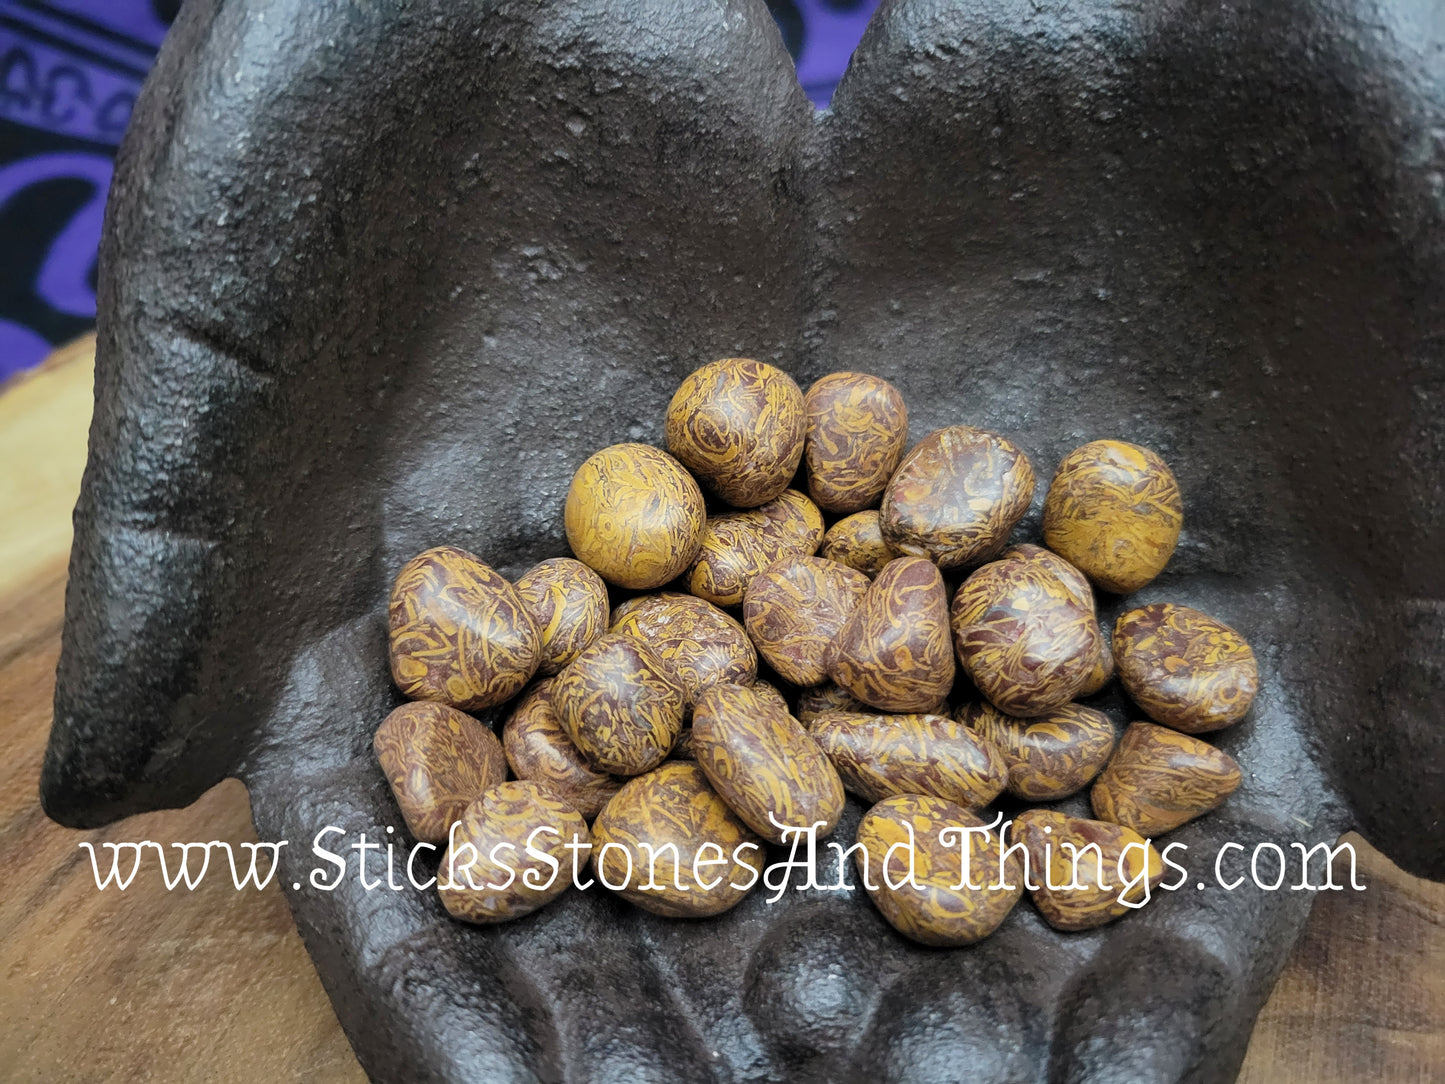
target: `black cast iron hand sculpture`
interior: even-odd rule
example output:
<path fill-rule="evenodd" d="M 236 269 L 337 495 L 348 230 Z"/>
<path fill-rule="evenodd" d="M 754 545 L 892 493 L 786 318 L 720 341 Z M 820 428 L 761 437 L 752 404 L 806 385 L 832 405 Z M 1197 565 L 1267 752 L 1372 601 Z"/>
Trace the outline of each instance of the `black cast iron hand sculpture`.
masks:
<path fill-rule="evenodd" d="M 1192 882 L 1118 924 L 1084 935 L 1053 934 L 1025 903 L 993 938 L 965 951 L 920 950 L 890 932 L 860 894 L 796 893 L 770 907 L 759 892 L 715 922 L 657 920 L 593 890 L 502 928 L 452 923 L 430 893 L 303 888 L 288 898 L 362 1065 L 383 1080 L 1228 1080 L 1309 906 L 1311 892 L 1202 889 L 1220 841 L 1317 842 L 1354 825 L 1410 871 L 1443 878 L 1442 787 L 1442 330 L 1445 326 L 1445 85 L 1439 20 L 1429 2 L 963 3 L 905 0 L 883 6 L 827 116 L 811 114 L 761 0 L 586 0 L 543 2 L 191 0 L 149 83 L 120 163 L 104 245 L 97 411 L 81 503 L 44 803 L 57 820 L 80 826 L 189 801 L 228 773 L 248 782 L 262 838 L 290 840 L 280 879 L 306 883 L 313 834 L 328 823 L 377 839 L 400 821 L 368 743 L 395 698 L 384 661 L 383 609 L 391 576 L 412 553 L 445 541 L 470 547 L 510 574 L 563 549 L 560 506 L 572 470 L 594 449 L 624 439 L 657 440 L 669 393 L 695 364 L 740 352 L 781 362 L 804 383 L 831 369 L 859 368 L 895 381 L 914 408 L 914 436 L 955 421 L 996 428 L 1024 445 L 1045 478 L 1063 452 L 1087 439 L 1116 436 L 1158 448 L 1180 475 L 1187 533 L 1167 575 L 1135 598 L 1194 604 L 1245 631 L 1261 655 L 1263 691 L 1250 717 L 1219 739 L 1244 767 L 1245 784 L 1218 813 L 1181 830 Z"/>

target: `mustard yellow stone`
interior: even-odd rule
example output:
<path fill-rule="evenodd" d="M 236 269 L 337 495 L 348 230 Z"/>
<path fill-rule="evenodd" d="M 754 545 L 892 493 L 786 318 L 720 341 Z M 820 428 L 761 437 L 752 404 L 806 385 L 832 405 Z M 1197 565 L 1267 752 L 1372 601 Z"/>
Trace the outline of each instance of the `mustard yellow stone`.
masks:
<path fill-rule="evenodd" d="M 751 579 L 778 560 L 788 557 L 815 555 L 824 533 L 822 515 L 812 501 L 796 490 L 787 490 L 775 499 L 751 511 L 720 514 L 707 519 L 696 561 L 688 576 L 689 592 L 718 606 L 740 606 Z"/>
<path fill-rule="evenodd" d="M 1070 931 L 1090 929 L 1114 921 L 1145 900 L 1164 875 L 1163 861 L 1157 850 L 1139 834 L 1123 826 L 1042 809 L 1031 809 L 1017 816 L 1010 829 L 1010 842 L 1024 845 L 1029 855 L 1029 875 L 1038 890 L 1031 890 L 1032 899 L 1045 920 L 1056 929 Z"/>
<path fill-rule="evenodd" d="M 864 510 L 838 520 L 824 535 L 820 555 L 828 559 L 856 569 L 874 578 L 888 563 L 901 555 L 889 546 L 882 536 L 878 510 Z"/>

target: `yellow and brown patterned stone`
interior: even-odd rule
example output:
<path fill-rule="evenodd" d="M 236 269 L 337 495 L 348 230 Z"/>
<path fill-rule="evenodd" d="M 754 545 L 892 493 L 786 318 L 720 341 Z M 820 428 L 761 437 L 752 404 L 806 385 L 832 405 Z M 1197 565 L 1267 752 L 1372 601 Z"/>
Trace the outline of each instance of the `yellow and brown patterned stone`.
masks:
<path fill-rule="evenodd" d="M 950 611 L 957 657 L 981 693 L 1004 712 L 1018 716 L 1035 716 L 1066 704 L 1077 695 L 1090 676 L 1098 658 L 1101 634 L 1092 609 L 1080 605 L 1070 590 L 1042 561 L 1013 559 L 991 562 L 974 571 L 957 591 Z"/>
<path fill-rule="evenodd" d="M 927 557 L 944 569 L 971 565 L 990 559 L 1002 550 L 1013 527 L 1028 509 L 1036 480 L 1028 459 L 1015 444 L 995 434 L 966 426 L 954 426 L 934 431 L 908 452 L 884 492 L 880 513 L 882 536 L 899 553 Z"/>
<path fill-rule="evenodd" d="M 389 640 L 391 673 L 396 686 L 410 699 L 441 702 L 465 711 L 497 705 L 517 694 L 536 671 L 541 654 L 541 640 L 531 617 L 512 585 L 475 555 L 453 546 L 440 546 L 421 553 L 402 568 L 394 584 L 389 603 Z"/>
<path fill-rule="evenodd" d="M 580 814 L 541 783 L 514 780 L 490 788 L 467 807 L 451 845 L 444 853 L 438 873 L 437 893 L 451 916 L 473 923 L 488 924 L 519 918 L 536 910 L 563 894 L 571 884 L 571 853 L 565 849 L 573 840 L 584 849 L 590 837 L 587 823 Z M 547 859 L 528 854 L 529 847 Z"/>
<path fill-rule="evenodd" d="M 874 578 L 888 563 L 901 555 L 884 541 L 879 523 L 879 513 L 875 510 L 866 510 L 840 519 L 825 533 L 819 555 L 858 570 Z"/>
<path fill-rule="evenodd" d="M 820 557 L 800 556 L 777 561 L 752 578 L 744 597 L 744 621 L 747 633 L 761 654 L 782 678 L 797 685 L 815 685 L 827 679 L 826 656 L 835 637 L 866 595 L 872 582 L 862 572 Z"/>
<path fill-rule="evenodd" d="M 722 913 L 737 904 L 760 878 L 765 860 L 762 843 L 711 788 L 700 768 L 692 762 L 673 761 L 628 782 L 600 813 L 593 827 L 593 869 L 605 886 L 646 911 L 669 917 L 705 917 Z"/>
<path fill-rule="evenodd" d="M 1005 762 L 994 747 L 962 723 L 942 715 L 926 714 L 889 715 L 835 712 L 818 717 L 809 732 L 837 769 L 846 789 L 873 803 L 898 794 L 929 794 L 969 808 L 979 808 L 994 800 L 1004 788 L 1007 773 Z"/>
<path fill-rule="evenodd" d="M 598 771 L 627 776 L 640 774 L 664 761 L 683 727 L 684 695 L 680 684 L 650 646 L 628 636 L 609 632 L 595 641 L 557 677 L 551 688 L 552 705 L 568 738 L 589 763 Z"/>
<path fill-rule="evenodd" d="M 912 940 L 928 946 L 968 945 L 989 935 L 1002 923 L 1023 893 L 1023 863 L 1016 852 L 1003 859 L 997 831 L 962 831 L 966 828 L 983 829 L 985 822 L 966 808 L 930 795 L 900 795 L 883 800 L 866 812 L 859 824 L 856 838 L 862 849 L 853 852 L 857 873 L 873 903 L 891 926 Z M 965 845 L 968 853 L 968 869 L 964 870 Z"/>
<path fill-rule="evenodd" d="M 958 717 L 999 752 L 1007 768 L 1007 791 L 1015 797 L 1040 802 L 1057 800 L 1081 790 L 1102 770 L 1115 746 L 1113 723 L 1102 712 L 1076 704 L 1067 704 L 1034 718 L 1018 718 L 1004 714 L 991 704 L 983 703 L 962 708 Z"/>
<path fill-rule="evenodd" d="M 883 379 L 862 373 L 838 372 L 821 378 L 810 387 L 805 397 L 806 421 L 805 461 L 807 466 L 809 494 L 819 507 L 833 513 L 852 513 L 875 506 L 904 453 L 908 431 L 908 413 L 902 396 L 894 386 Z"/>
<path fill-rule="evenodd" d="M 607 629 L 609 603 L 606 585 L 599 575 L 583 563 L 572 558 L 551 558 L 533 566 L 516 581 L 515 589 L 532 618 L 541 638 L 542 652 L 537 674 L 545 676 L 556 674 Z"/>
<path fill-rule="evenodd" d="M 533 685 L 518 702 L 503 728 L 502 746 L 512 772 L 517 778 L 546 785 L 588 820 L 592 820 L 625 780 L 594 769 L 567 737 L 552 705 L 551 692 L 555 679 L 548 678 Z"/>
<path fill-rule="evenodd" d="M 1086 576 L 1070 563 L 1047 549 L 1031 544 L 1019 544 L 1008 549 L 1000 556 L 999 560 L 1018 559 L 1038 561 L 1056 575 L 1080 605 L 1096 613 L 1094 592 Z M 1099 650 L 1089 676 L 1077 695 L 1081 697 L 1092 696 L 1102 689 L 1114 675 L 1114 661 L 1107 637 L 1101 628 Z"/>
<path fill-rule="evenodd" d="M 771 365 L 746 358 L 726 358 L 703 366 L 685 378 L 672 399 L 665 419 L 666 448 L 723 501 L 738 508 L 753 508 L 773 500 L 785 490 L 797 470 L 804 450 L 805 421 L 804 398 L 791 376 Z"/>
<path fill-rule="evenodd" d="M 638 443 L 623 443 L 603 449 L 586 460 L 573 477 L 564 506 L 565 532 L 574 555 L 610 582 L 621 587 L 643 590 L 658 587 L 681 575 L 697 558 L 707 512 L 699 485 L 676 459 L 661 450 Z"/>
<path fill-rule="evenodd" d="M 949 633 L 948 609 L 944 583 L 936 566 L 923 558 L 907 557 L 892 561 L 873 582 L 866 596 L 837 636 L 828 663 L 828 676 L 857 699 L 883 711 L 916 712 L 932 710 L 948 696 L 956 673 Z"/>
<path fill-rule="evenodd" d="M 1030 894 L 1048 924 L 1062 931 L 1086 930 L 1103 925 L 1131 911 L 1129 904 L 1141 903 L 1163 877 L 1163 861 L 1154 847 L 1135 832 L 1119 825 L 1076 817 L 1042 809 L 1031 809 L 1017 816 L 1010 829 L 1010 844 L 1022 843 L 1029 854 L 1029 876 L 1038 889 Z"/>
<path fill-rule="evenodd" d="M 1190 734 L 1212 731 L 1234 724 L 1246 714 L 1259 688 L 1256 656 L 1244 638 L 1233 628 L 1192 608 L 1166 603 L 1157 603 L 1127 611 L 1116 620 L 1113 645 L 1118 675 L 1128 695 L 1155 721 Z"/>
<path fill-rule="evenodd" d="M 696 704 L 693 725 L 693 754 L 711 785 L 737 815 L 761 837 L 775 843 L 784 842 L 783 827 L 808 828 L 820 821 L 819 837 L 829 835 L 842 812 L 845 799 L 843 786 L 834 767 L 797 720 L 764 696 L 745 686 L 722 684 L 705 689 Z"/>
<path fill-rule="evenodd" d="M 809 499 L 797 491 L 787 490 L 777 499 L 750 511 L 721 514 L 708 518 L 696 562 L 689 573 L 688 588 L 692 593 L 719 606 L 740 606 L 750 580 L 774 562 L 790 556 L 810 556 L 815 554 L 824 534 L 822 515 Z"/>
<path fill-rule="evenodd" d="M 757 673 L 757 652 L 740 622 L 702 598 L 678 592 L 667 592 L 633 599 L 618 607 L 611 631 L 646 642 L 680 682 L 689 708 L 703 688 L 719 682 L 752 683 Z"/>
<path fill-rule="evenodd" d="M 1122 441 L 1098 440 L 1075 449 L 1062 459 L 1046 495 L 1043 526 L 1046 545 L 1084 572 L 1097 585 L 1107 591 L 1127 595 L 1152 581 L 1164 568 L 1175 549 L 1182 525 L 1183 505 L 1178 484 L 1165 462 L 1151 450 Z"/>
<path fill-rule="evenodd" d="M 1076 696 L 1089 697 L 1095 695 L 1108 685 L 1115 673 L 1115 661 L 1110 644 L 1107 631 L 1100 627 L 1099 650 L 1088 677 Z"/>
<path fill-rule="evenodd" d="M 855 713 L 868 713 L 872 709 L 833 681 L 801 691 L 798 701 L 797 719 L 805 728 L 810 730 L 816 719 L 825 714 L 834 712 Z"/>
<path fill-rule="evenodd" d="M 1117 749 L 1091 791 L 1093 810 L 1098 819 L 1118 823 L 1150 838 L 1166 833 L 1219 806 L 1243 781 L 1239 766 L 1230 755 L 1195 737 L 1146 722 L 1135 722 L 1126 729 Z"/>
<path fill-rule="evenodd" d="M 409 831 L 415 840 L 434 843 L 445 840 L 453 822 L 460 818 L 467 806 L 484 791 L 506 779 L 506 766 L 498 740 L 486 726 L 454 708 L 431 702 L 413 702 L 401 705 L 389 714 L 374 735 L 373 749 L 386 776 Z"/>

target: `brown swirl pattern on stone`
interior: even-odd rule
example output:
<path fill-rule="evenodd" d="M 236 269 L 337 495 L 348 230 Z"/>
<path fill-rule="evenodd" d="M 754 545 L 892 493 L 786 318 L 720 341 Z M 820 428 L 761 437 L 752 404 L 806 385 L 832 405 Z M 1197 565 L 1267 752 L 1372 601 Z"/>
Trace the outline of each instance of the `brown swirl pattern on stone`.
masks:
<path fill-rule="evenodd" d="M 619 606 L 611 631 L 632 637 L 648 644 L 681 683 L 689 709 L 702 689 L 719 682 L 752 683 L 757 672 L 757 653 L 740 622 L 702 598 L 678 592 L 664 592 L 656 595 L 644 596 Z"/>
<path fill-rule="evenodd" d="M 486 726 L 454 708 L 431 702 L 410 702 L 392 710 L 375 733 L 372 746 L 414 840 L 436 843 L 445 840 L 452 824 L 480 793 L 506 779 L 506 766 L 498 740 Z"/>
<path fill-rule="evenodd" d="M 955 665 L 949 634 L 947 601 L 943 580 L 937 568 L 923 558 L 907 557 L 892 561 L 874 581 L 863 601 L 836 637 L 828 663 L 828 676 L 857 699 L 883 711 L 914 712 L 931 710 L 947 697 L 954 681 Z"/>
<path fill-rule="evenodd" d="M 915 942 L 931 946 L 955 946 L 973 943 L 993 933 L 1013 908 L 1023 892 L 1023 866 L 1017 852 L 1003 859 L 997 831 L 963 832 L 965 828 L 983 829 L 985 822 L 961 806 L 930 795 L 900 795 L 886 799 L 871 808 L 860 821 L 856 838 L 862 849 L 853 852 L 857 873 L 872 901 L 891 927 Z M 965 843 L 969 857 L 966 878 L 962 859 Z M 910 843 L 915 862 L 910 872 L 908 858 Z"/>
<path fill-rule="evenodd" d="M 1116 823 L 1151 838 L 1168 832 L 1217 807 L 1242 784 L 1240 767 L 1230 755 L 1203 741 L 1171 729 L 1144 722 L 1134 722 L 1126 729 L 1118 748 L 1091 791 L 1092 807 L 1097 818 Z"/>
<path fill-rule="evenodd" d="M 835 683 L 830 682 L 802 691 L 799 696 L 796 716 L 805 729 L 811 729 L 816 720 L 822 715 L 834 712 L 853 713 L 868 713 L 872 709 Z"/>
<path fill-rule="evenodd" d="M 783 679 L 797 685 L 815 685 L 827 679 L 826 657 L 833 640 L 871 587 L 869 577 L 854 569 L 816 556 L 783 558 L 752 578 L 744 596 L 743 608 L 745 629 L 760 653 Z"/>
<path fill-rule="evenodd" d="M 1183 520 L 1183 502 L 1176 479 L 1162 459 L 1151 450 L 1121 441 L 1101 440 L 1085 444 L 1066 455 L 1056 471 L 1045 500 L 1043 527 L 1046 545 L 1076 566 L 1102 589 L 1121 594 L 1132 593 L 1150 582 L 1164 569 L 1177 544 Z"/>
<path fill-rule="evenodd" d="M 991 562 L 974 571 L 957 591 L 950 611 L 954 643 L 960 661 L 981 693 L 1007 714 L 1032 717 L 1069 703 L 1082 689 L 1098 659 L 1101 634 L 1092 609 L 1080 605 L 1067 586 L 1043 562 L 1017 559 Z"/>
<path fill-rule="evenodd" d="M 600 813 L 593 827 L 593 868 L 603 885 L 642 909 L 667 917 L 705 917 L 719 914 L 736 905 L 759 880 L 765 860 L 761 842 L 711 788 L 698 765 L 688 762 L 669 762 L 654 771 L 629 781 Z"/>
<path fill-rule="evenodd" d="M 1035 560 L 1041 563 L 1056 575 L 1080 605 L 1096 613 L 1094 592 L 1086 576 L 1067 561 L 1043 547 L 1030 544 L 1021 544 L 1011 547 L 1000 555 L 1000 560 L 1016 559 Z M 1114 662 L 1108 639 L 1101 628 L 1098 654 L 1088 677 L 1077 695 L 1081 697 L 1091 696 L 1101 691 L 1113 676 Z"/>
<path fill-rule="evenodd" d="M 1234 724 L 1246 714 L 1259 688 L 1256 656 L 1244 638 L 1231 627 L 1192 608 L 1162 602 L 1126 611 L 1116 621 L 1113 644 L 1118 674 L 1128 695 L 1155 721 L 1188 733 L 1209 732 Z"/>
<path fill-rule="evenodd" d="M 593 769 L 566 735 L 552 705 L 551 692 L 555 679 L 549 678 L 534 684 L 518 702 L 503 728 L 502 747 L 512 772 L 517 778 L 545 785 L 588 820 L 592 820 L 625 780 Z"/>
<path fill-rule="evenodd" d="M 1031 809 L 1017 816 L 1010 829 L 1010 844 L 1022 843 L 1029 855 L 1029 877 L 1039 888 L 1030 895 L 1041 914 L 1053 928 L 1063 931 L 1078 931 L 1102 926 L 1131 910 L 1128 903 L 1139 903 L 1163 877 L 1163 861 L 1154 847 L 1135 832 L 1119 825 L 1076 817 L 1042 809 Z"/>
<path fill-rule="evenodd" d="M 839 520 L 825 533 L 820 551 L 821 556 L 856 569 L 874 578 L 888 563 L 901 555 L 884 541 L 879 523 L 879 513 L 875 510 L 865 510 Z"/>
<path fill-rule="evenodd" d="M 838 372 L 817 380 L 805 394 L 806 426 L 805 461 L 807 466 L 809 494 L 820 508 L 836 513 L 853 513 L 875 505 L 903 456 L 908 434 L 908 414 L 903 397 L 893 385 L 877 377 L 862 373 Z"/>
<path fill-rule="evenodd" d="M 783 831 L 769 819 L 770 814 L 781 826 L 807 828 L 820 821 L 819 838 L 828 836 L 844 809 L 844 788 L 834 767 L 797 720 L 756 691 L 740 685 L 719 684 L 704 690 L 696 705 L 693 726 L 693 757 L 718 795 L 756 834 L 774 843 L 784 842 Z"/>
<path fill-rule="evenodd" d="M 691 593 L 719 606 L 740 606 L 751 578 L 775 562 L 789 556 L 810 556 L 815 554 L 824 534 L 822 515 L 809 499 L 797 491 L 787 490 L 777 499 L 751 511 L 719 514 L 708 519 L 696 561 L 689 574 L 688 587 Z"/>
<path fill-rule="evenodd" d="M 873 803 L 900 794 L 929 794 L 968 808 L 979 808 L 994 800 L 1004 788 L 1007 773 L 1005 762 L 994 747 L 963 724 L 945 716 L 930 714 L 888 715 L 834 712 L 818 717 L 809 732 L 837 769 L 846 789 Z"/>
<path fill-rule="evenodd" d="M 556 674 L 589 644 L 606 630 L 608 618 L 608 597 L 606 585 L 598 574 L 581 562 L 571 558 L 551 558 L 533 566 L 516 581 L 515 589 L 532 618 L 541 638 L 541 654 L 537 674 L 544 676 Z"/>
<path fill-rule="evenodd" d="M 1003 548 L 1012 529 L 1027 510 L 1035 487 L 1035 475 L 1027 458 L 1015 444 L 995 434 L 966 426 L 954 426 L 934 431 L 908 452 L 885 490 L 880 511 L 880 525 L 885 542 L 900 553 L 926 557 L 945 569 L 987 561 Z"/>
<path fill-rule="evenodd" d="M 564 506 L 565 530 L 573 554 L 611 583 L 630 589 L 651 589 L 667 583 L 685 571 L 697 557 L 707 513 L 700 487 L 679 462 L 661 450 L 639 443 L 624 443 L 601 450 L 584 462 L 572 479 Z"/>
<path fill-rule="evenodd" d="M 1013 796 L 1032 801 L 1053 801 L 1080 791 L 1101 771 L 1113 751 L 1115 742 L 1113 724 L 1102 712 L 1076 704 L 1067 704 L 1034 718 L 1018 718 L 1006 715 L 992 705 L 985 703 L 962 708 L 958 717 L 1000 753 L 1007 768 L 1007 790 Z"/>
<path fill-rule="evenodd" d="M 451 545 L 426 550 L 405 564 L 394 582 L 389 605 L 389 648 L 392 677 L 397 687 L 410 699 L 440 702 L 465 711 L 497 705 L 517 694 L 535 672 L 541 655 L 541 642 L 533 621 L 512 585 L 475 555 Z"/>
<path fill-rule="evenodd" d="M 745 358 L 726 358 L 703 366 L 684 379 L 667 408 L 665 438 L 667 449 L 723 501 L 738 508 L 753 508 L 776 498 L 786 489 L 797 470 L 803 453 L 805 430 L 804 400 L 800 389 L 790 376 L 772 365 Z"/>
<path fill-rule="evenodd" d="M 438 872 L 437 893 L 449 913 L 456 918 L 479 924 L 499 923 L 527 915 L 559 897 L 571 884 L 571 855 L 565 847 L 574 840 L 584 849 L 591 836 L 584 817 L 541 783 L 514 780 L 490 788 L 466 808 L 453 841 L 444 854 Z M 557 865 L 527 853 L 529 845 Z"/>
<path fill-rule="evenodd" d="M 552 705 L 569 740 L 596 770 L 628 777 L 645 772 L 663 761 L 675 742 L 682 727 L 684 702 L 681 686 L 649 646 L 630 637 L 609 633 L 590 644 L 556 679 L 551 688 Z"/>

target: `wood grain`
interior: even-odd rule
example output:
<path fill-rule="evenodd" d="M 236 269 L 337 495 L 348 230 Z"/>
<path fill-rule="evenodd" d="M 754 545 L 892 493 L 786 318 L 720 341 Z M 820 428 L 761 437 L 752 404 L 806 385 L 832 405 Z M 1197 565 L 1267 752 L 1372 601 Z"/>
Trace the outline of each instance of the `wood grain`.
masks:
<path fill-rule="evenodd" d="M 236 892 L 228 879 L 207 877 L 195 891 L 166 891 L 155 876 L 139 876 L 128 891 L 97 891 L 79 842 L 111 840 L 256 840 L 243 785 L 234 780 L 218 785 L 188 809 L 143 815 L 94 833 L 66 830 L 48 821 L 39 808 L 36 785 L 48 727 L 59 636 L 70 507 L 78 488 L 89 409 L 89 347 L 0 394 L 0 932 L 0 1080 L 255 1080 L 358 1081 L 364 1079 L 312 969 L 278 886 Z M 1242 1084 L 1358 1084 L 1363 1081 L 1445 1080 L 1445 887 L 1410 878 L 1353 836 L 1368 892 L 1321 895 L 1304 936 L 1258 1022 L 1241 1076 Z"/>

